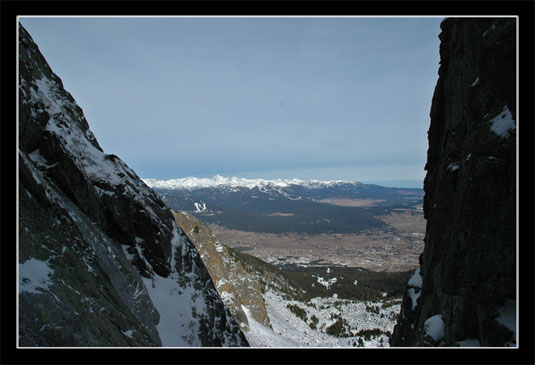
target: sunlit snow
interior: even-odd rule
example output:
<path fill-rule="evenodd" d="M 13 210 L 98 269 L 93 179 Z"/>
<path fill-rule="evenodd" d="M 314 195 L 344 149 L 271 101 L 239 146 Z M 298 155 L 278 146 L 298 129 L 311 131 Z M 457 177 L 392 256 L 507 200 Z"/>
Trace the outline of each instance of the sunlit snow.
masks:
<path fill-rule="evenodd" d="M 317 278 L 317 282 L 322 285 L 329 289 L 332 285 L 333 284 L 337 282 L 337 278 L 336 277 L 329 279 L 326 280 L 322 277 L 318 276 Z"/>
<path fill-rule="evenodd" d="M 147 185 L 153 188 L 174 189 L 186 189 L 191 190 L 205 188 L 211 188 L 225 186 L 237 188 L 241 187 L 251 189 L 255 187 L 264 188 L 268 186 L 279 188 L 283 188 L 292 185 L 300 185 L 306 187 L 318 187 L 333 186 L 337 184 L 357 184 L 357 181 L 333 180 L 326 181 L 314 180 L 303 180 L 295 178 L 291 179 L 276 179 L 272 180 L 258 179 L 251 179 L 235 177 L 224 177 L 220 175 L 216 175 L 211 178 L 205 178 L 189 177 L 176 179 L 162 180 L 148 178 L 142 179 Z M 292 199 L 298 199 L 295 197 L 288 197 Z"/>
<path fill-rule="evenodd" d="M 206 204 L 204 203 L 200 204 L 195 202 L 194 205 L 197 213 L 198 212 L 203 212 L 207 210 Z"/>
<path fill-rule="evenodd" d="M 354 347 L 360 336 L 338 337 L 325 333 L 325 329 L 336 322 L 333 316 L 338 316 L 346 320 L 348 326 L 354 332 L 367 329 L 379 329 L 383 331 L 392 331 L 395 324 L 395 317 L 400 309 L 400 305 L 396 304 L 383 309 L 380 303 L 361 302 L 334 298 L 314 298 L 308 302 L 285 299 L 278 293 L 268 290 L 264 295 L 267 311 L 272 328 L 267 327 L 255 321 L 246 307 L 242 307 L 248 319 L 249 325 L 249 331 L 243 332 L 252 347 Z M 383 334 L 376 337 L 372 337 L 368 340 L 362 338 L 364 347 L 371 347 L 388 346 L 388 337 Z M 297 317 L 286 305 L 296 305 L 306 311 L 307 321 Z M 380 309 L 379 314 L 367 311 L 367 305 L 377 305 Z M 318 321 L 316 330 L 310 327 L 311 319 L 314 315 Z"/>

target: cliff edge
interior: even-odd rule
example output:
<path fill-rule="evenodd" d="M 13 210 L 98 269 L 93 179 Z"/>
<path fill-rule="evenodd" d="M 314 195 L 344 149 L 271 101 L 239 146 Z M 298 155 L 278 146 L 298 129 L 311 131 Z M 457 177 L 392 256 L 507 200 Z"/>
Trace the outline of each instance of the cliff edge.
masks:
<path fill-rule="evenodd" d="M 420 257 L 420 266 L 408 283 L 399 317 L 391 339 L 391 346 L 516 346 L 516 40 L 516 20 L 512 18 L 448 18 L 441 23 L 439 77 L 433 97 L 428 135 L 429 145 L 424 186 L 424 212 L 427 223 L 424 252 Z"/>
<path fill-rule="evenodd" d="M 175 222 L 170 210 L 157 195 L 117 156 L 104 153 L 90 129 L 81 109 L 50 67 L 27 31 L 19 24 L 19 102 L 18 261 L 18 338 L 20 347 L 163 346 L 248 346 L 247 342 L 237 323 L 221 300 L 195 247 Z"/>

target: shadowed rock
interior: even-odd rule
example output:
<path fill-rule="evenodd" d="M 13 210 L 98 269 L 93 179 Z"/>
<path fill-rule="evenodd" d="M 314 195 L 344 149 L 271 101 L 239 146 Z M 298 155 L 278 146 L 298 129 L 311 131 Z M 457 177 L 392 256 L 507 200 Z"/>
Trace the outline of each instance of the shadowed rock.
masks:
<path fill-rule="evenodd" d="M 442 21 L 439 77 L 432 101 L 428 156 L 426 167 L 424 210 L 427 226 L 424 251 L 420 258 L 421 288 L 408 285 L 400 314 L 391 341 L 391 346 L 455 346 L 467 344 L 485 346 L 509 346 L 516 344 L 515 312 L 516 286 L 516 30 L 514 18 L 451 19 Z M 430 336 L 431 331 L 439 325 L 443 326 L 440 336 Z M 429 321 L 432 317 L 441 315 L 441 320 Z"/>
<path fill-rule="evenodd" d="M 26 30 L 19 25 L 19 287 L 19 342 L 21 346 L 155 346 L 170 345 L 193 346 L 247 346 L 247 342 L 237 323 L 223 304 L 194 246 L 176 224 L 170 211 L 158 196 L 117 156 L 104 153 L 90 129 L 81 109 L 53 72 Z"/>

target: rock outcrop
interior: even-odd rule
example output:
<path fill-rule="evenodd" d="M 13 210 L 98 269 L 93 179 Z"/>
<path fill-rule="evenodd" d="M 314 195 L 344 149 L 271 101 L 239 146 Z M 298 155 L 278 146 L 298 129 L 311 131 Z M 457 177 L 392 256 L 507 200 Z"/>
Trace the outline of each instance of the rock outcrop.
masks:
<path fill-rule="evenodd" d="M 175 222 L 171 211 L 153 191 L 117 156 L 104 153 L 90 129 L 81 109 L 70 94 L 63 87 L 61 80 L 51 69 L 26 30 L 19 24 L 19 271 L 19 345 L 25 346 L 247 346 L 247 342 L 237 323 L 221 300 L 195 247 Z"/>
<path fill-rule="evenodd" d="M 516 26 L 514 18 L 449 18 L 442 22 L 439 77 L 432 101 L 428 156 L 426 167 L 424 212 L 427 223 L 424 251 L 420 258 L 420 266 L 408 284 L 401 311 L 391 341 L 391 346 L 515 346 L 516 342 L 516 83 Z"/>
<path fill-rule="evenodd" d="M 185 212 L 179 211 L 174 213 L 175 220 L 195 245 L 222 299 L 240 325 L 241 329 L 245 332 L 249 331 L 248 313 L 256 322 L 268 327 L 270 323 L 263 297 L 263 290 L 262 283 L 253 272 L 246 267 L 230 248 L 219 242 L 209 228 L 204 225 L 197 219 Z"/>

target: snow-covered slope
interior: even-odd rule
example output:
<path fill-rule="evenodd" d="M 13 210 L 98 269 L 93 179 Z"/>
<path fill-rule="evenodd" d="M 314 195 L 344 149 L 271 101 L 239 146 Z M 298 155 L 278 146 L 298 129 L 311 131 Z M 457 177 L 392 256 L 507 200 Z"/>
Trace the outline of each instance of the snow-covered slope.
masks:
<path fill-rule="evenodd" d="M 388 347 L 388 333 L 392 332 L 400 306 L 389 301 L 375 303 L 371 302 L 362 302 L 332 298 L 324 298 L 318 297 L 306 302 L 290 299 L 271 289 L 263 295 L 272 327 L 267 327 L 250 319 L 250 330 L 245 333 L 250 345 L 254 347 Z M 293 306 L 303 310 L 303 315 L 299 316 L 289 308 Z M 373 307 L 377 308 L 376 312 L 369 311 Z"/>
<path fill-rule="evenodd" d="M 377 347 L 388 346 L 388 336 L 393 329 L 400 306 L 400 299 L 392 298 L 379 298 L 376 302 L 340 299 L 335 294 L 306 300 L 302 288 L 277 268 L 245 253 L 236 251 L 219 242 L 209 229 L 198 220 L 184 212 L 175 212 L 175 220 L 196 245 L 215 285 L 220 295 L 239 323 L 250 345 L 254 347 Z M 317 277 L 319 283 L 328 284 L 321 277 Z M 336 277 L 327 282 L 336 282 Z M 330 273 L 329 267 L 326 274 Z"/>
<path fill-rule="evenodd" d="M 19 25 L 19 240 L 18 244 L 19 262 L 18 278 L 19 294 L 19 343 L 23 346 L 248 346 L 243 333 L 217 293 L 195 247 L 176 224 L 169 209 L 158 196 L 117 156 L 104 153 L 90 129 L 81 109 L 53 72 L 26 30 Z"/>

